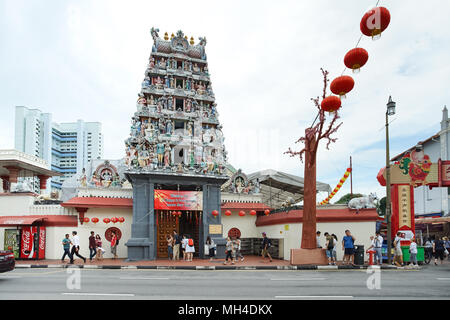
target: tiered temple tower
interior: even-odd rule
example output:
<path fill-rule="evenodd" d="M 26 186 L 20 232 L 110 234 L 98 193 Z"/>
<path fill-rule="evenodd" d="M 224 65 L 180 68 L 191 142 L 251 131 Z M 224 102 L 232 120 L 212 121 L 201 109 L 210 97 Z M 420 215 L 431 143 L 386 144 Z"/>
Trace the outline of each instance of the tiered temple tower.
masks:
<path fill-rule="evenodd" d="M 200 42 L 196 44 L 180 31 L 170 37 L 166 33 L 164 39 L 159 38 L 159 30 L 152 28 L 151 33 L 154 42 L 141 91 L 138 95 L 137 110 L 132 118 L 131 133 L 126 142 L 126 155 L 125 160 L 127 168 L 126 176 L 132 184 L 134 189 L 132 237 L 127 243 L 129 260 L 154 259 L 158 257 L 158 230 L 161 226 L 162 216 L 172 212 L 159 212 L 155 206 L 155 190 L 189 191 L 202 192 L 201 206 L 195 217 L 200 219 L 196 249 L 203 256 L 203 245 L 208 234 L 220 242 L 219 235 L 209 234 L 209 225 L 214 224 L 217 231 L 221 218 L 210 215 L 213 210 L 220 211 L 220 187 L 227 179 L 224 173 L 226 158 L 222 128 L 218 120 L 218 113 L 209 73 L 205 50 L 206 38 L 199 38 Z"/>

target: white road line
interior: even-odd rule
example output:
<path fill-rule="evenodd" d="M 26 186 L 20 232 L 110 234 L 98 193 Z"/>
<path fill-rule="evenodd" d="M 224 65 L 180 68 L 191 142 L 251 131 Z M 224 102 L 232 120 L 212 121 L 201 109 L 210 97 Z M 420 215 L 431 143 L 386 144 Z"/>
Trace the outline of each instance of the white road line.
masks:
<path fill-rule="evenodd" d="M 438 280 L 450 280 L 450 278 L 435 278 Z"/>
<path fill-rule="evenodd" d="M 62 295 L 68 295 L 85 296 L 125 296 L 123 297 L 127 296 L 132 297 L 136 295 L 132 294 L 120 294 L 102 293 L 62 293 Z"/>
<path fill-rule="evenodd" d="M 280 299 L 290 299 L 288 298 L 297 299 L 353 299 L 353 296 L 275 296 L 275 298 Z"/>
<path fill-rule="evenodd" d="M 0 276 L 0 279 L 13 279 L 22 278 L 22 276 Z"/>
<path fill-rule="evenodd" d="M 145 278 L 129 277 L 121 277 L 118 279 L 123 280 L 169 280 L 169 278 Z"/>
<path fill-rule="evenodd" d="M 274 278 L 269 280 L 273 281 L 322 281 L 327 279 L 325 278 Z"/>

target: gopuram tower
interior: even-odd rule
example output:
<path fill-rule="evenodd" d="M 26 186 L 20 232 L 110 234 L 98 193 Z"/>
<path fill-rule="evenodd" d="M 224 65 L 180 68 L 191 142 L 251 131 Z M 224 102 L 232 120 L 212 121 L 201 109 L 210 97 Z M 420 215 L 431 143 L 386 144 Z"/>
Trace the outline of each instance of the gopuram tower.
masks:
<path fill-rule="evenodd" d="M 228 180 L 223 171 L 226 158 L 222 128 L 218 120 L 218 113 L 210 78 L 205 50 L 206 38 L 199 38 L 200 42 L 196 44 L 180 31 L 170 37 L 166 32 L 164 39 L 160 38 L 158 29 L 151 28 L 151 35 L 154 41 L 141 91 L 138 95 L 137 110 L 133 115 L 130 136 L 125 140 L 126 150 L 125 161 L 128 169 L 125 174 L 133 187 L 133 217 L 131 237 L 127 242 L 129 260 L 151 260 L 168 257 L 166 236 L 175 230 L 180 235 L 186 234 L 194 240 L 195 256 L 205 258 L 204 245 L 208 235 L 218 244 L 218 255 L 222 252 L 219 248 L 224 242 L 222 238 L 220 206 L 220 186 Z"/>

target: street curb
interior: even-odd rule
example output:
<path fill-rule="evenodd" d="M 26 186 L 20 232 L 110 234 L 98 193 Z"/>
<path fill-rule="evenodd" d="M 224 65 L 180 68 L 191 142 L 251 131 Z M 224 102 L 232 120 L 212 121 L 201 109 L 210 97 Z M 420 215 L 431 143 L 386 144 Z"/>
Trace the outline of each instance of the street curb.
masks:
<path fill-rule="evenodd" d="M 242 266 L 230 265 L 208 266 L 139 266 L 129 265 L 125 266 L 115 265 L 78 265 L 74 264 L 50 265 L 16 264 L 14 268 L 19 269 L 31 268 L 35 269 L 56 268 L 67 268 L 74 267 L 88 269 L 106 269 L 139 270 L 215 270 L 281 270 L 279 271 L 288 270 L 318 270 L 325 271 L 348 270 L 362 270 L 367 269 L 372 266 L 365 265 L 359 266 L 344 265 L 346 266 L 314 265 L 297 265 L 275 266 Z M 401 268 L 394 266 L 383 265 L 380 269 L 383 270 L 403 270 L 407 271 L 412 270 L 422 270 L 420 269 L 413 269 Z"/>

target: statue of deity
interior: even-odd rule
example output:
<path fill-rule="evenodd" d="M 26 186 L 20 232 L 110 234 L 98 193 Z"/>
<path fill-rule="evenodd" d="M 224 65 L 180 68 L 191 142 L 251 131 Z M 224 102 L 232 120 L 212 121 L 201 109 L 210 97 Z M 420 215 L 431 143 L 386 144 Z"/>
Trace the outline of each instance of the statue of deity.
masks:
<path fill-rule="evenodd" d="M 156 147 L 157 156 L 157 160 L 158 166 L 162 166 L 164 158 L 164 154 L 165 148 L 164 144 L 161 142 L 159 142 Z"/>
<path fill-rule="evenodd" d="M 159 75 L 156 80 L 156 88 L 159 89 L 163 89 L 163 81 Z"/>
<path fill-rule="evenodd" d="M 164 58 L 161 58 L 160 62 L 159 63 L 159 67 L 165 69 L 166 67 L 166 63 Z"/>
<path fill-rule="evenodd" d="M 188 122 L 187 126 L 187 130 L 188 136 L 192 136 L 193 130 L 192 122 Z"/>
<path fill-rule="evenodd" d="M 151 57 L 149 65 L 149 68 L 152 69 L 155 67 L 155 59 L 152 57 Z"/>
<path fill-rule="evenodd" d="M 192 104 L 191 99 L 187 99 L 186 102 L 186 104 L 185 111 L 189 113 L 191 112 L 191 106 Z"/>
<path fill-rule="evenodd" d="M 173 97 L 171 96 L 169 96 L 167 103 L 168 101 L 168 110 L 173 110 Z"/>
<path fill-rule="evenodd" d="M 165 86 L 168 88 L 170 88 L 170 81 L 167 75 L 165 77 Z"/>
<path fill-rule="evenodd" d="M 166 134 L 171 135 L 172 133 L 173 124 L 171 120 L 168 120 L 166 123 Z"/>
<path fill-rule="evenodd" d="M 164 150 L 164 165 L 165 167 L 169 167 L 171 164 L 171 148 L 169 144 L 170 143 L 166 143 Z"/>
<path fill-rule="evenodd" d="M 175 80 L 173 76 L 171 76 L 170 81 L 170 88 L 175 88 Z"/>
<path fill-rule="evenodd" d="M 197 73 L 200 72 L 200 68 L 198 66 L 196 62 L 193 67 L 193 71 Z"/>
<path fill-rule="evenodd" d="M 151 105 L 155 105 L 155 101 L 153 95 L 151 95 L 150 98 L 149 104 Z"/>
<path fill-rule="evenodd" d="M 87 187 L 87 177 L 85 171 L 85 167 L 84 169 L 83 167 L 81 176 L 79 180 L 80 182 L 80 186 L 83 187 Z"/>

